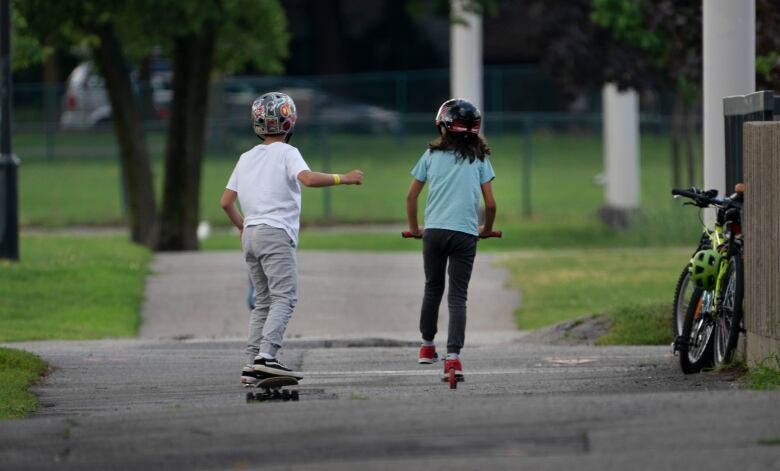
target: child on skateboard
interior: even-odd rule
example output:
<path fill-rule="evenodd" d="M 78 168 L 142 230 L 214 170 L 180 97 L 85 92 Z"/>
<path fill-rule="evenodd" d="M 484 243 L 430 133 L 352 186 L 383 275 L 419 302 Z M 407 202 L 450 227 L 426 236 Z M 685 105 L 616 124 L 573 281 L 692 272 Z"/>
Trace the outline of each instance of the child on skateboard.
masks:
<path fill-rule="evenodd" d="M 283 93 L 271 92 L 261 96 L 252 103 L 251 114 L 255 133 L 263 142 L 241 155 L 230 177 L 220 203 L 230 220 L 240 231 L 242 247 L 255 293 L 254 308 L 251 313 L 246 353 L 249 363 L 242 369 L 241 380 L 243 384 L 255 384 L 268 377 L 279 376 L 302 379 L 303 375 L 285 366 L 276 359 L 277 351 L 281 348 L 283 336 L 297 301 L 297 273 L 295 253 L 298 237 L 301 206 L 300 184 L 310 187 L 322 187 L 343 184 L 362 184 L 363 171 L 353 170 L 345 174 L 312 173 L 297 148 L 288 144 L 297 119 L 296 107 L 292 99 Z M 238 198 L 241 212 L 234 205 Z"/>
<path fill-rule="evenodd" d="M 437 330 L 438 312 L 444 291 L 445 272 L 449 273 L 449 288 L 448 297 L 449 321 L 446 359 L 444 363 L 444 379 L 448 376 L 449 369 L 454 369 L 459 380 L 463 379 L 463 370 L 459 355 L 464 343 L 467 293 L 476 251 L 478 237 L 487 237 L 491 235 L 496 213 L 496 206 L 491 183 L 495 175 L 488 157 L 490 149 L 479 134 L 482 120 L 480 110 L 468 100 L 452 99 L 442 104 L 434 121 L 440 136 L 429 147 L 412 171 L 413 178 L 407 197 L 407 211 L 409 230 L 414 237 L 422 236 L 425 285 L 420 318 L 422 341 L 418 359 L 419 364 L 431 364 L 438 358 L 434 341 Z M 418 224 L 417 200 L 426 182 L 429 187 L 424 218 L 424 232 Z M 481 196 L 485 204 L 485 220 L 483 226 L 478 226 L 478 213 Z"/>

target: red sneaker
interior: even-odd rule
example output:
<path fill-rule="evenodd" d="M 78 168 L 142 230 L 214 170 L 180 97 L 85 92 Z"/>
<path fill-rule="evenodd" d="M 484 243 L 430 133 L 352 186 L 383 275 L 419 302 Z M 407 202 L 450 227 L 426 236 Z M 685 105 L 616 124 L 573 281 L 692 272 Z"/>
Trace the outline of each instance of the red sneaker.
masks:
<path fill-rule="evenodd" d="M 424 345 L 420 347 L 418 362 L 420 364 L 431 364 L 437 361 L 438 357 L 435 346 L 428 346 Z"/>
<path fill-rule="evenodd" d="M 444 362 L 444 370 L 442 378 L 444 380 L 448 379 L 449 375 L 449 370 L 454 368 L 455 373 L 459 380 L 462 380 L 463 376 L 462 367 L 461 363 L 459 359 L 446 359 Z"/>

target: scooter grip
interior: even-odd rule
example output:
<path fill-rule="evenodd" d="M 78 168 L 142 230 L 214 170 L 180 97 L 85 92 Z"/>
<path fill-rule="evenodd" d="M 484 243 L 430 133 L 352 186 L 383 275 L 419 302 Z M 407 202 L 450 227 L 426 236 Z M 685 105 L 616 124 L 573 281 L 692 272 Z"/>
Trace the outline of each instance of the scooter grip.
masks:
<path fill-rule="evenodd" d="M 403 238 L 411 238 L 420 239 L 423 237 L 419 236 L 415 236 L 411 231 L 402 231 L 401 234 Z"/>

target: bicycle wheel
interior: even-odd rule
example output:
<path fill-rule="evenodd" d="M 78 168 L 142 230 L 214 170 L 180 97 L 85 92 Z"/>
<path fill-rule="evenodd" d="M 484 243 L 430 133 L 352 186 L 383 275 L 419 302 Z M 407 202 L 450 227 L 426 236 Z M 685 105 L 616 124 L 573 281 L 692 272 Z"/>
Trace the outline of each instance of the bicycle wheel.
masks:
<path fill-rule="evenodd" d="M 680 274 L 677 282 L 674 297 L 672 316 L 672 326 L 675 336 L 680 336 L 682 333 L 685 316 L 688 309 L 688 304 L 695 288 L 694 284 L 690 282 L 690 272 L 687 264 Z"/>
<path fill-rule="evenodd" d="M 702 369 L 712 366 L 714 345 L 713 338 L 714 323 L 711 311 L 713 303 L 713 292 L 700 290 L 696 288 L 691 296 L 685 318 L 681 338 L 678 342 L 681 370 L 686 374 L 699 373 Z"/>
<path fill-rule="evenodd" d="M 715 341 L 714 362 L 715 366 L 730 362 L 737 345 L 743 314 L 744 276 L 741 255 L 737 254 L 730 257 L 728 261 L 726 276 L 719 297 L 721 301 L 715 325 Z"/>

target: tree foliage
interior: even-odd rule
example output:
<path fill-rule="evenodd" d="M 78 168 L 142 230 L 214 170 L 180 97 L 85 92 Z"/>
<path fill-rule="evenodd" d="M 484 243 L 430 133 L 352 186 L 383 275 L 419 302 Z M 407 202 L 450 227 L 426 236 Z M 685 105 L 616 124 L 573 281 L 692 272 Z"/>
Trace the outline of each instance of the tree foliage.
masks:
<path fill-rule="evenodd" d="M 757 75 L 757 89 L 771 89 L 780 94 L 780 4 L 775 0 L 757 0 L 756 9 L 757 23 L 756 27 L 757 39 L 756 47 L 757 53 L 756 61 Z"/>
<path fill-rule="evenodd" d="M 199 213 L 200 173 L 205 145 L 210 83 L 214 71 L 234 72 L 251 63 L 257 71 L 270 73 L 281 72 L 289 38 L 284 12 L 277 0 L 205 0 L 198 2 L 186 0 L 61 0 L 54 6 L 45 0 L 17 0 L 19 11 L 39 40 L 55 35 L 59 44 L 87 49 L 106 77 L 106 86 L 113 110 L 115 132 L 119 141 L 124 183 L 127 192 L 133 240 L 166 250 L 197 249 L 195 233 Z M 129 78 L 130 62 L 139 62 L 150 55 L 160 52 L 171 59 L 173 67 L 173 100 L 167 136 L 163 203 L 158 224 L 154 223 L 156 208 L 153 183 L 139 107 Z"/>
<path fill-rule="evenodd" d="M 42 43 L 31 30 L 26 19 L 15 6 L 17 5 L 12 5 L 11 12 L 11 18 L 13 31 L 12 34 L 12 70 L 21 70 L 44 62 L 45 60 L 54 50 L 50 47 L 44 46 Z"/>

